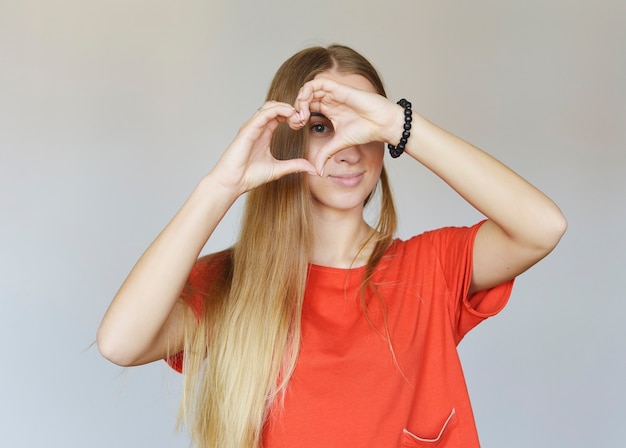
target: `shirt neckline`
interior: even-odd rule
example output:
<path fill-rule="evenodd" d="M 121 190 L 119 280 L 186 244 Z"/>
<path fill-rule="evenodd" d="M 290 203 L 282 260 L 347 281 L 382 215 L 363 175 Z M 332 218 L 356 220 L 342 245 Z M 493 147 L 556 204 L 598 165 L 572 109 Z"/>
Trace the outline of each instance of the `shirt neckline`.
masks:
<path fill-rule="evenodd" d="M 337 274 L 356 273 L 362 273 L 366 270 L 366 265 L 354 266 L 345 268 L 329 266 L 321 265 L 313 263 L 308 263 L 309 271 L 313 271 L 323 273 Z M 379 261 L 379 265 L 383 262 L 385 258 L 391 254 L 394 250 L 399 240 L 398 238 L 394 238 L 389 246 L 383 255 L 383 258 Z"/>

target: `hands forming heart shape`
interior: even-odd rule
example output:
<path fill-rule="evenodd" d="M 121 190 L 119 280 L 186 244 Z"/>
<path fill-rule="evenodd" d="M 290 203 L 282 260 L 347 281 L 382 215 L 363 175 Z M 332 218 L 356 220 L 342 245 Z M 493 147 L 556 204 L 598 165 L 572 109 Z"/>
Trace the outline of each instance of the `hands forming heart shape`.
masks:
<path fill-rule="evenodd" d="M 359 75 L 338 75 L 343 83 L 327 77 L 318 77 L 302 86 L 293 105 L 269 100 L 244 124 L 214 169 L 219 170 L 224 182 L 240 194 L 290 173 L 306 172 L 312 175 L 323 175 L 325 165 L 332 156 L 344 149 L 373 142 L 389 142 L 398 137 L 402 124 L 402 108 L 378 93 L 369 81 Z M 311 117 L 322 117 L 330 123 L 329 136 L 310 161 L 303 158 L 276 160 L 270 152 L 270 142 L 273 133 L 280 123 L 286 123 L 292 130 L 300 130 L 310 122 Z"/>

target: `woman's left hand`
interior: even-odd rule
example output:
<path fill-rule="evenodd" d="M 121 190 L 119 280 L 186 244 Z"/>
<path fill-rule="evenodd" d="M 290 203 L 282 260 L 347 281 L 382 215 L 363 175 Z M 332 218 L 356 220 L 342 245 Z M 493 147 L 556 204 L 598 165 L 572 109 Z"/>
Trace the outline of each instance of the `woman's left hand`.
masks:
<path fill-rule="evenodd" d="M 377 141 L 384 142 L 391 142 L 400 135 L 400 130 L 403 125 L 403 112 L 402 108 L 377 93 L 348 86 L 323 77 L 319 77 L 303 85 L 294 104 L 294 108 L 299 112 L 302 126 L 309 121 L 312 112 L 316 112 L 321 114 L 331 121 L 334 128 L 334 134 L 331 140 L 326 143 L 315 156 L 313 163 L 319 173 L 323 172 L 324 165 L 328 159 L 341 150 L 350 147 Z"/>

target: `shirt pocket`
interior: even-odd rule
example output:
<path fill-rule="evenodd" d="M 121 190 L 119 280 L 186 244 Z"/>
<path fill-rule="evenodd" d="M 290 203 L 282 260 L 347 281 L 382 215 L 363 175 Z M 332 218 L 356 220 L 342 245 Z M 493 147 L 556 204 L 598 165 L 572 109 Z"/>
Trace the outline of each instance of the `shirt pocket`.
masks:
<path fill-rule="evenodd" d="M 437 435 L 428 437 L 418 435 L 405 428 L 403 431 L 400 448 L 418 448 L 422 447 L 437 448 L 445 447 L 445 443 L 451 433 L 457 425 L 456 410 L 453 408 L 446 420 L 445 420 L 441 429 Z"/>

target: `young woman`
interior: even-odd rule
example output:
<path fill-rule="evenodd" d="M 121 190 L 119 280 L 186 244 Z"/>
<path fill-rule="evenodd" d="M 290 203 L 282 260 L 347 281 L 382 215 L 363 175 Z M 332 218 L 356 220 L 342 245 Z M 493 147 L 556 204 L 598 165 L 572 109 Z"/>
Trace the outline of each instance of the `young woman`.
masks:
<path fill-rule="evenodd" d="M 188 424 L 194 443 L 201 447 L 288 447 L 299 446 L 368 447 L 478 447 L 479 443 L 456 347 L 467 331 L 502 308 L 510 295 L 513 279 L 551 252 L 565 231 L 566 222 L 558 207 L 546 196 L 495 159 L 419 116 L 406 101 L 397 104 L 387 99 L 379 76 L 368 61 L 348 47 L 308 48 L 291 57 L 278 69 L 265 104 L 246 122 L 214 168 L 199 183 L 185 204 L 137 262 L 104 316 L 97 338 L 101 354 L 116 364 L 131 366 L 165 358 L 186 375 L 181 417 Z M 406 241 L 394 239 L 396 216 L 384 166 L 385 142 L 396 157 L 401 151 L 433 171 L 487 218 L 472 227 L 445 228 L 420 234 Z M 232 249 L 197 259 L 208 238 L 235 200 L 248 193 L 240 237 Z M 363 218 L 364 208 L 379 185 L 381 216 L 373 229 Z"/>

